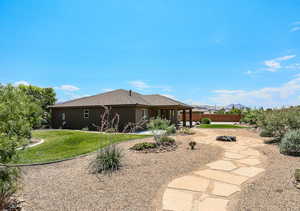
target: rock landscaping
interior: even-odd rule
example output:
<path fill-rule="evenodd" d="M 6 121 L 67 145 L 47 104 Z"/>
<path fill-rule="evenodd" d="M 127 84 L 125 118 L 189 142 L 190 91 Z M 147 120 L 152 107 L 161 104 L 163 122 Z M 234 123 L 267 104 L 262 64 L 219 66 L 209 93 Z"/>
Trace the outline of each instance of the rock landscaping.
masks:
<path fill-rule="evenodd" d="M 218 141 L 232 142 L 236 142 L 237 141 L 235 136 L 219 136 L 215 139 Z"/>
<path fill-rule="evenodd" d="M 20 194 L 25 201 L 24 208 L 26 211 L 39 210 L 108 210 L 114 210 L 131 211 L 135 210 L 152 211 L 160 207 L 163 191 L 163 187 L 174 178 L 194 170 L 210 162 L 220 158 L 222 151 L 220 147 L 197 144 L 200 150 L 190 150 L 188 145 L 189 139 L 185 136 L 176 136 L 177 150 L 163 153 L 138 153 L 128 149 L 137 143 L 146 142 L 154 142 L 153 138 L 124 142 L 117 145 L 123 152 L 123 163 L 119 170 L 115 172 L 110 176 L 102 174 L 95 175 L 88 172 L 87 169 L 91 161 L 95 159 L 96 154 L 59 163 L 49 165 L 29 167 L 23 167 L 24 177 L 24 190 Z"/>

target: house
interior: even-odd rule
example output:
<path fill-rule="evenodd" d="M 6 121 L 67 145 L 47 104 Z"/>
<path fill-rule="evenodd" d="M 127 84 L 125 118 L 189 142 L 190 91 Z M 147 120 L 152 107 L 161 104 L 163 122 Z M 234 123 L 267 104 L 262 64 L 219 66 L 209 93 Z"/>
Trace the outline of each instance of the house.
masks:
<path fill-rule="evenodd" d="M 114 115 L 118 113 L 120 117 L 119 129 L 123 128 L 129 123 L 137 123 L 143 119 L 148 119 L 156 117 L 159 117 L 170 120 L 173 124 L 177 124 L 178 120 L 178 111 L 182 111 L 184 114 L 188 109 L 190 116 L 190 123 L 192 120 L 192 107 L 188 105 L 170 98 L 160 95 L 144 95 L 128 90 L 120 89 L 92 96 L 81 98 L 50 106 L 52 118 L 52 127 L 55 128 L 81 129 L 87 127 L 96 129 L 95 125 L 99 126 L 101 114 L 105 111 L 103 106 L 107 106 L 111 108 L 111 114 Z M 186 118 L 184 118 L 183 125 L 186 126 Z"/>

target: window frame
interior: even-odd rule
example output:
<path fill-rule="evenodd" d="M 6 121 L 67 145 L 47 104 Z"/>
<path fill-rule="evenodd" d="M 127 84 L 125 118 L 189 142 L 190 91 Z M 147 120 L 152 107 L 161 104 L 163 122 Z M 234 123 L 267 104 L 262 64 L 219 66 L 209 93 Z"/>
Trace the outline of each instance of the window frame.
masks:
<path fill-rule="evenodd" d="M 85 119 L 89 119 L 89 109 L 83 109 L 83 118 Z"/>
<path fill-rule="evenodd" d="M 61 117 L 62 121 L 65 121 L 66 119 L 66 113 L 64 112 L 62 112 Z"/>

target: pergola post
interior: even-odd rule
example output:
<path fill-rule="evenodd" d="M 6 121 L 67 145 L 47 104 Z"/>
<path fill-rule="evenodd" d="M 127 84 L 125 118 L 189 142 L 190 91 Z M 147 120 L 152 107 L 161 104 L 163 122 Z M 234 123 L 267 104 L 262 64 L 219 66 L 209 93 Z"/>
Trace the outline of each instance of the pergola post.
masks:
<path fill-rule="evenodd" d="M 189 116 L 190 120 L 189 118 L 190 128 L 192 128 L 192 109 L 189 109 Z"/>
<path fill-rule="evenodd" d="M 186 112 L 184 109 L 182 115 L 183 126 L 186 127 Z"/>

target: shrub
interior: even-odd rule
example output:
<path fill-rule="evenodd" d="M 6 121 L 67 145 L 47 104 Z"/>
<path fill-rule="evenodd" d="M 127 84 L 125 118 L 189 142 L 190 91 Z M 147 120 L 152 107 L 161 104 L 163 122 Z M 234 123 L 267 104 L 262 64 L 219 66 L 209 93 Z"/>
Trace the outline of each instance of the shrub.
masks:
<path fill-rule="evenodd" d="M 172 138 L 167 136 L 164 136 L 159 139 L 159 144 L 163 145 L 164 146 L 168 146 L 176 144 L 175 143 L 175 139 Z"/>
<path fill-rule="evenodd" d="M 292 130 L 287 132 L 283 137 L 279 146 L 280 150 L 281 153 L 291 155 L 300 156 L 300 129 L 296 129 L 298 130 Z"/>
<path fill-rule="evenodd" d="M 152 149 L 157 147 L 157 144 L 155 143 L 145 142 L 141 142 L 143 143 L 138 143 L 132 146 L 130 149 L 138 151 L 140 151 L 148 149 Z"/>
<path fill-rule="evenodd" d="M 202 124 L 210 124 L 211 123 L 211 119 L 207 118 L 202 118 L 201 121 Z"/>
<path fill-rule="evenodd" d="M 192 135 L 196 133 L 194 132 L 189 128 L 185 127 L 182 127 L 179 131 L 180 134 L 187 135 Z"/>
<path fill-rule="evenodd" d="M 121 165 L 121 160 L 123 156 L 123 155 L 120 149 L 114 145 L 112 144 L 107 147 L 100 149 L 97 154 L 96 159 L 91 162 L 90 165 L 90 169 L 92 173 L 99 173 L 110 174 L 115 171 L 119 169 Z"/>
<path fill-rule="evenodd" d="M 167 128 L 167 132 L 165 132 L 169 135 L 177 133 L 176 132 L 176 127 L 173 125 L 172 125 Z"/>
<path fill-rule="evenodd" d="M 153 119 L 152 118 L 148 124 L 147 123 L 147 128 L 150 130 L 167 130 L 170 125 L 170 121 L 168 120 L 162 119 L 158 117 L 159 118 Z"/>
<path fill-rule="evenodd" d="M 260 136 L 263 137 L 272 137 L 272 132 L 268 130 L 263 130 L 260 132 Z"/>
<path fill-rule="evenodd" d="M 189 145 L 191 149 L 191 150 L 195 150 L 194 149 L 197 143 L 195 141 L 191 141 L 190 140 Z"/>
<path fill-rule="evenodd" d="M 1 166 L 0 169 L 0 210 L 9 210 L 8 208 L 14 204 L 13 194 L 14 195 L 15 194 L 19 187 L 17 182 L 19 178 L 19 169 L 10 167 Z"/>

